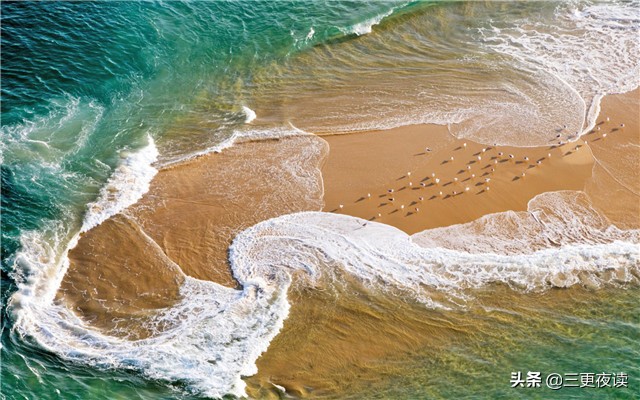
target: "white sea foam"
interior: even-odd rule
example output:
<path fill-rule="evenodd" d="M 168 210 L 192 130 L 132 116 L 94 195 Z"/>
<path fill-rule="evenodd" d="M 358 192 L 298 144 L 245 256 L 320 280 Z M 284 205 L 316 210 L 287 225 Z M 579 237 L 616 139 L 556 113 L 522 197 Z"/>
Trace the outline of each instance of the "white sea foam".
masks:
<path fill-rule="evenodd" d="M 274 271 L 268 276 L 249 274 L 235 276 L 244 289 L 237 290 L 186 276 L 180 291 L 181 299 L 178 304 L 160 311 L 147 323 L 149 330 L 158 332 L 150 338 L 132 341 L 104 334 L 76 316 L 73 311 L 53 300 L 69 265 L 68 252 L 78 243 L 80 232 L 69 235 L 61 223 L 41 232 L 26 232 L 22 237 L 21 249 L 15 257 L 15 279 L 19 290 L 12 296 L 9 307 L 15 322 L 12 332 L 66 359 L 102 368 L 132 369 L 149 378 L 171 382 L 182 381 L 190 391 L 207 397 L 218 398 L 229 394 L 241 397 L 245 396 L 245 384 L 241 377 L 256 373 L 256 360 L 280 330 L 289 310 L 286 294 L 291 278 L 286 271 Z M 126 207 L 144 193 L 155 170 L 149 165 L 158 154 L 151 139 L 149 145 L 137 153 L 127 154 L 96 202 L 89 207 L 82 230 L 86 230 Z M 305 187 L 313 180 L 321 187 L 320 173 L 296 170 L 307 165 L 305 155 L 290 162 L 292 180 Z M 262 137 L 275 132 L 259 131 L 242 138 Z M 318 138 L 311 151 L 323 151 L 322 141 Z M 291 126 L 289 134 L 300 135 L 304 133 Z M 167 330 L 153 330 L 157 325 L 172 326 Z M 129 192 L 129 184 L 141 191 Z"/>
<path fill-rule="evenodd" d="M 172 382 L 180 381 L 187 385 L 189 391 L 213 398 L 219 398 L 229 394 L 241 397 L 245 396 L 245 384 L 240 377 L 256 374 L 255 360 L 267 349 L 270 342 L 280 330 L 289 310 L 285 290 L 289 286 L 285 283 L 267 285 L 259 280 L 255 283 L 243 281 L 244 288 L 241 292 L 209 282 L 186 277 L 181 289 L 182 301 L 171 308 L 160 311 L 152 322 L 160 323 L 165 320 L 181 322 L 174 328 L 147 339 L 132 341 L 104 335 L 86 324 L 65 307 L 52 303 L 43 304 L 35 300 L 32 293 L 13 298 L 12 304 L 14 311 L 19 307 L 15 327 L 18 333 L 36 342 L 40 346 L 69 360 L 101 368 L 114 368 L 135 370 L 148 378 Z"/>
<path fill-rule="evenodd" d="M 81 232 L 86 232 L 120 211 L 137 202 L 148 190 L 151 182 L 158 170 L 151 165 L 157 160 L 158 152 L 152 137 L 148 135 L 148 144 L 140 150 L 133 152 L 123 152 L 119 163 L 106 184 L 101 190 L 97 199 L 87 205 L 87 211 L 82 225 Z"/>
<path fill-rule="evenodd" d="M 68 266 L 67 253 L 77 244 L 80 234 L 95 226 L 134 203 L 148 190 L 150 182 L 157 171 L 150 165 L 158 155 L 153 140 L 149 136 L 149 144 L 140 150 L 126 155 L 115 170 L 95 202 L 89 204 L 80 231 L 71 232 L 63 226 L 62 222 L 50 223 L 41 231 L 25 231 L 20 238 L 21 246 L 15 257 L 13 275 L 20 289 L 11 298 L 15 309 L 34 303 L 41 307 L 52 301 Z M 62 219 L 73 220 L 71 216 Z"/>
<path fill-rule="evenodd" d="M 49 114 L 42 116 L 38 116 L 31 120 L 26 120 L 13 125 L 3 125 L 0 131 L 2 136 L 0 143 L 0 161 L 14 163 L 32 163 L 36 160 L 41 163 L 58 165 L 65 159 L 84 148 L 89 137 L 101 120 L 105 109 L 93 101 L 70 96 L 54 99 L 49 104 Z M 8 157 L 5 161 L 4 157 Z"/>
<path fill-rule="evenodd" d="M 539 250 L 567 245 L 612 243 L 617 240 L 633 243 L 640 243 L 640 230 L 622 230 L 614 226 L 592 206 L 586 193 L 573 191 L 542 193 L 530 200 L 527 211 L 509 211 L 487 215 L 468 223 L 428 230 L 414 235 L 412 239 L 415 243 L 427 248 L 446 248 L 476 254 L 492 253 L 497 254 L 523 255 Z"/>
<path fill-rule="evenodd" d="M 272 272 L 274 267 L 281 266 L 291 271 L 304 271 L 312 280 L 327 274 L 346 273 L 379 290 L 403 291 L 430 306 L 451 306 L 451 304 L 438 304 L 433 296 L 440 297 L 444 294 L 454 303 L 467 298 L 466 289 L 478 288 L 491 283 L 504 283 L 517 290 L 538 291 L 553 287 L 567 287 L 577 284 L 592 286 L 638 282 L 640 255 L 637 243 L 617 240 L 595 244 L 574 243 L 555 248 L 546 248 L 525 254 L 473 253 L 443 248 L 425 248 L 414 242 L 413 238 L 390 226 L 346 216 L 321 213 L 302 213 L 285 216 L 259 224 L 237 236 L 231 249 L 231 259 L 235 273 L 242 275 L 249 273 L 260 275 Z M 331 265 L 338 271 L 326 271 L 317 267 Z"/>
<path fill-rule="evenodd" d="M 407 6 L 411 2 L 408 2 L 403 4 L 397 5 L 391 8 L 387 11 L 379 14 L 375 16 L 354 24 L 347 27 L 342 27 L 338 29 L 344 34 L 354 34 L 360 36 L 368 34 L 372 32 L 373 27 L 379 24 L 386 18 L 390 16 L 395 12 Z"/>
<path fill-rule="evenodd" d="M 305 39 L 306 41 L 310 40 L 314 37 L 315 33 L 315 31 L 313 27 L 311 27 Z"/>
<path fill-rule="evenodd" d="M 291 285 L 327 285 L 345 273 L 375 290 L 415 298 L 429 307 L 462 307 L 473 297 L 473 289 L 494 283 L 505 284 L 518 291 L 539 291 L 554 287 L 624 285 L 639 282 L 640 254 L 638 247 L 638 232 L 627 232 L 613 229 L 592 210 L 585 210 L 575 219 L 555 209 L 562 204 L 571 205 L 571 212 L 576 211 L 575 198 L 553 197 L 534 201 L 529 212 L 547 232 L 569 232 L 553 246 L 541 246 L 530 251 L 509 251 L 517 246 L 524 247 L 522 235 L 516 232 L 510 245 L 499 244 L 488 252 L 480 252 L 480 246 L 467 251 L 439 246 L 425 246 L 425 233 L 409 236 L 394 227 L 349 216 L 317 212 L 308 212 L 286 215 L 259 223 L 238 235 L 229 250 L 233 273 L 243 289 L 237 290 L 187 277 L 181 289 L 182 300 L 174 306 L 160 311 L 149 324 L 169 322 L 172 328 L 147 339 L 131 341 L 105 335 L 87 325 L 66 308 L 41 295 L 41 284 L 47 282 L 46 291 L 54 294 L 57 287 L 50 278 L 31 273 L 32 269 L 56 271 L 59 276 L 65 268 L 55 267 L 67 263 L 66 254 L 57 259 L 54 250 L 36 237 L 26 237 L 18 259 L 30 278 L 21 282 L 19 292 L 12 299 L 16 332 L 34 340 L 41 346 L 68 359 L 104 368 L 123 368 L 135 370 L 150 378 L 185 383 L 191 392 L 210 397 L 220 397 L 226 395 L 245 396 L 245 384 L 241 377 L 257 373 L 255 362 L 282 327 L 290 308 L 286 295 Z M 465 226 L 451 228 L 471 240 L 475 238 Z M 493 233 L 490 225 L 484 224 L 486 235 Z M 584 230 L 583 222 L 593 223 L 593 228 Z"/>
<path fill-rule="evenodd" d="M 306 46 L 313 41 L 316 32 L 313 26 L 311 26 L 306 34 L 302 33 L 298 33 L 294 30 L 290 30 L 290 35 L 293 40 L 293 45 L 291 49 L 288 53 L 287 56 L 291 55 L 294 51 Z"/>
<path fill-rule="evenodd" d="M 289 127 L 270 127 L 247 129 L 237 129 L 226 139 L 215 145 L 195 152 L 190 153 L 174 158 L 169 158 L 162 161 L 161 166 L 164 167 L 184 162 L 213 153 L 219 153 L 226 149 L 231 147 L 236 144 L 244 142 L 284 138 L 288 137 L 306 135 L 313 135 L 313 134 L 302 130 L 289 123 Z"/>
<path fill-rule="evenodd" d="M 256 119 L 256 114 L 253 110 L 248 107 L 244 106 L 242 106 L 243 113 L 245 114 L 245 123 L 249 124 L 250 123 L 254 120 Z"/>
<path fill-rule="evenodd" d="M 385 18 L 389 16 L 393 13 L 395 9 L 393 8 L 387 12 L 361 22 L 357 23 L 345 28 L 341 28 L 341 31 L 346 34 L 354 34 L 358 36 L 364 35 L 372 32 L 373 26 L 377 25 Z"/>
<path fill-rule="evenodd" d="M 23 236 L 22 249 L 16 258 L 16 265 L 23 275 L 16 278 L 20 289 L 12 296 L 10 307 L 15 319 L 14 332 L 67 359 L 103 368 L 120 368 L 136 370 L 150 378 L 187 383 L 192 391 L 215 398 L 228 394 L 243 396 L 245 383 L 239 377 L 256 373 L 255 361 L 280 329 L 289 309 L 285 294 L 286 282 L 269 286 L 240 279 L 245 289 L 238 291 L 208 282 L 187 277 L 181 290 L 182 302 L 157 314 L 151 323 L 167 320 L 181 322 L 175 328 L 149 339 L 130 341 L 104 335 L 87 325 L 67 308 L 52 301 L 68 263 L 65 250 L 61 257 L 57 255 L 55 246 L 61 238 L 51 236 L 48 241 L 44 235 L 31 232 Z M 69 248 L 75 244 L 77 235 L 71 241 Z"/>
<path fill-rule="evenodd" d="M 511 26 L 491 27 L 480 30 L 482 41 L 493 50 L 513 58 L 519 67 L 547 73 L 551 79 L 556 79 L 574 90 L 584 100 L 585 106 L 582 112 L 583 123 L 578 126 L 570 125 L 572 132 L 585 133 L 594 125 L 599 109 L 599 102 L 604 94 L 622 93 L 635 89 L 640 85 L 640 44 L 638 37 L 640 30 L 640 2 L 609 2 L 601 4 L 591 4 L 579 2 L 560 3 L 555 12 L 555 19 L 552 23 L 536 20 L 530 17 L 525 18 Z"/>

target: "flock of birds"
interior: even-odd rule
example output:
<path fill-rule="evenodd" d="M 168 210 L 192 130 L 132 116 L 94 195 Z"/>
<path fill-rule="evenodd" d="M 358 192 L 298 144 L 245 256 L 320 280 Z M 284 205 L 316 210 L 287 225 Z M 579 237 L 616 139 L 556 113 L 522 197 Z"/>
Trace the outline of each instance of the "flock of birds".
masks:
<path fill-rule="evenodd" d="M 472 192 L 479 195 L 490 191 L 492 179 L 496 170 L 504 163 L 521 166 L 520 172 L 513 177 L 512 181 L 526 178 L 528 169 L 540 167 L 547 160 L 559 151 L 561 157 L 567 156 L 581 149 L 582 145 L 577 144 L 564 153 L 566 146 L 573 143 L 560 140 L 561 136 L 559 133 L 553 141 L 558 141 L 550 146 L 547 154 L 533 161 L 526 155 L 517 156 L 499 151 L 496 145 L 483 148 L 469 156 L 467 151 L 468 145 L 465 141 L 453 151 L 461 151 L 459 158 L 454 155 L 442 161 L 440 165 L 452 163 L 459 159 L 464 159 L 464 165 L 453 178 L 445 179 L 444 175 L 434 172 L 422 177 L 417 177 L 410 171 L 397 179 L 403 185 L 399 188 L 389 187 L 385 193 L 377 196 L 383 200 L 378 206 L 379 210 L 391 205 L 393 209 L 389 214 L 407 211 L 405 217 L 420 212 L 420 206 L 425 200 L 428 195 L 426 189 L 434 189 L 427 200 L 432 200 L 438 198 L 446 199 Z M 405 190 L 418 191 L 419 196 L 411 198 L 407 204 L 400 204 L 396 197 L 398 193 Z M 602 121 L 586 135 L 601 132 L 603 123 L 611 121 L 607 116 L 606 121 Z M 372 199 L 372 194 L 368 193 L 358 199 L 355 203 Z M 379 212 L 368 220 L 382 219 L 383 213 Z M 593 141 L 606 139 L 608 133 L 603 133 Z M 617 128 L 611 129 L 609 134 L 625 127 L 624 123 Z M 345 208 L 344 204 L 339 204 L 338 208 L 331 211 L 336 212 Z M 427 147 L 424 154 L 433 151 Z M 566 130 L 566 126 L 559 131 Z"/>

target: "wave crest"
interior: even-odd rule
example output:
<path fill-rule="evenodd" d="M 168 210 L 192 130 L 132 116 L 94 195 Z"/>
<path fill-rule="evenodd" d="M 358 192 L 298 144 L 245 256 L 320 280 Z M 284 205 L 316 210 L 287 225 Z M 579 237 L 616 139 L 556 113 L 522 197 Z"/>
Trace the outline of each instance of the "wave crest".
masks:
<path fill-rule="evenodd" d="M 106 184 L 100 191 L 99 198 L 87 205 L 87 211 L 82 225 L 81 232 L 86 232 L 122 210 L 137 202 L 149 189 L 150 184 L 157 171 L 152 165 L 157 159 L 159 154 L 152 137 L 148 135 L 148 145 L 136 152 L 122 152 L 120 162 Z"/>

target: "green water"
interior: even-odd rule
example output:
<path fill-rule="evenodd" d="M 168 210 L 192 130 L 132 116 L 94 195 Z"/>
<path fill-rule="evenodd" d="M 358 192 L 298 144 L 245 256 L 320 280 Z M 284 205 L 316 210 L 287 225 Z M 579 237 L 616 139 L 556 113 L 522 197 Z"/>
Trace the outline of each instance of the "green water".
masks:
<path fill-rule="evenodd" d="M 17 255 L 28 254 L 58 260 L 83 223 L 87 208 L 127 156 L 147 146 L 152 137 L 159 151 L 159 165 L 223 144 L 238 131 L 246 131 L 244 105 L 259 115 L 251 130 L 289 129 L 289 124 L 312 131 L 338 131 L 393 126 L 412 117 L 414 122 L 458 123 L 456 132 L 485 140 L 529 144 L 543 139 L 512 130 L 496 131 L 495 127 L 518 116 L 542 125 L 544 133 L 564 122 L 576 129 L 583 128 L 594 93 L 627 89 L 637 68 L 638 48 L 614 41 L 610 48 L 621 51 L 620 69 L 607 68 L 607 51 L 589 61 L 601 69 L 597 80 L 577 79 L 569 84 L 549 53 L 531 60 L 500 50 L 500 37 L 483 40 L 495 28 L 514 35 L 521 20 L 532 17 L 543 33 L 566 34 L 555 16 L 562 3 L 285 1 L 119 2 L 2 2 L 2 397 L 9 399 L 71 399 L 190 398 L 199 396 L 187 383 L 146 380 L 137 371 L 68 362 L 64 356 L 46 350 L 12 328 L 21 308 L 8 302 L 20 288 L 37 297 L 30 289 L 38 268 Z M 355 385 L 354 392 L 328 393 L 327 398 L 567 398 L 637 398 L 640 330 L 637 287 L 595 291 L 555 309 L 550 304 L 501 317 L 473 309 L 462 320 L 486 327 L 481 333 L 465 336 L 447 348 L 425 348 L 381 363 L 394 363 L 393 373 L 383 374 L 368 388 Z M 508 389 L 510 371 L 539 370 L 545 372 L 628 372 L 630 389 L 575 389 L 564 391 Z M 637 19 L 626 20 L 615 13 L 638 9 L 637 3 L 595 4 L 610 11 L 621 38 L 638 33 Z M 585 50 L 570 39 L 566 43 L 567 55 Z M 477 128 L 490 125 L 481 116 L 496 115 L 491 132 Z M 539 108 L 548 102 L 558 104 L 552 109 Z M 593 3 L 579 3 L 579 11 Z"/>
<path fill-rule="evenodd" d="M 580 290 L 562 294 L 563 301 L 553 300 L 555 296 L 527 296 L 526 301 L 515 303 L 497 301 L 497 307 L 475 308 L 469 311 L 475 315 L 456 315 L 447 317 L 471 332 L 448 342 L 445 349 L 417 349 L 410 363 L 402 367 L 406 372 L 392 377 L 393 384 L 377 388 L 378 398 L 505 398 L 528 399 L 532 398 L 593 399 L 605 398 L 626 399 L 637 398 L 640 353 L 637 343 L 640 310 L 637 303 L 638 289 L 619 292 L 606 290 L 596 293 L 586 293 Z M 545 379 L 551 373 L 565 374 L 586 373 L 598 374 L 603 373 L 623 373 L 629 376 L 628 387 L 611 387 L 591 388 L 569 387 L 553 390 L 546 386 Z M 525 379 L 528 371 L 541 372 L 542 379 L 540 388 L 511 387 L 511 374 L 519 370 Z M 496 300 L 481 299 L 479 303 L 490 304 Z M 391 360 L 404 365 L 404 360 Z"/>

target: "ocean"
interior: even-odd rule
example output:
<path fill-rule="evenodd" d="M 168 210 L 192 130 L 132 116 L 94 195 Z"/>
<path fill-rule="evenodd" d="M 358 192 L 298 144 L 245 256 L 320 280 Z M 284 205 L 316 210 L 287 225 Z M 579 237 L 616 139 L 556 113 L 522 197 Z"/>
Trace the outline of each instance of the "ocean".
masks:
<path fill-rule="evenodd" d="M 640 381 L 639 229 L 614 226 L 588 205 L 582 194 L 553 192 L 532 199 L 528 213 L 502 213 L 464 225 L 427 231 L 409 236 L 390 226 L 375 224 L 351 233 L 351 217 L 320 212 L 322 184 L 316 168 L 325 150 L 310 133 L 347 133 L 425 123 L 447 125 L 454 136 L 489 144 L 526 147 L 547 144 L 560 129 L 577 138 L 595 127 L 603 96 L 635 90 L 640 84 L 640 1 L 499 2 L 459 1 L 324 1 L 2 2 L 2 339 L 2 398 L 12 399 L 217 398 L 228 396 L 338 398 L 636 398 Z M 157 252 L 151 226 L 139 241 L 122 242 L 122 254 L 143 248 L 153 270 L 168 292 L 100 314 L 75 305 L 93 302 L 92 284 L 116 298 L 130 284 L 145 287 L 146 282 L 99 281 L 109 271 L 74 271 L 74 246 L 99 228 L 110 233 L 122 213 L 141 219 L 152 199 L 139 203 L 161 173 L 208 153 L 228 153 L 244 141 L 267 141 L 285 137 L 301 138 L 295 148 L 273 151 L 273 186 L 283 176 L 300 205 L 280 214 L 265 206 L 256 208 L 256 224 L 236 235 L 227 253 L 235 282 L 217 282 L 191 266 L 177 264 Z M 510 388 L 512 372 L 628 374 L 629 387 L 579 388 Z M 250 181 L 251 165 L 202 171 L 212 177 L 209 192 L 232 204 L 240 189 L 227 183 L 233 179 Z M 637 171 L 617 170 L 616 177 L 624 186 L 636 187 Z M 183 190 L 179 180 L 164 179 L 164 191 Z"/>

